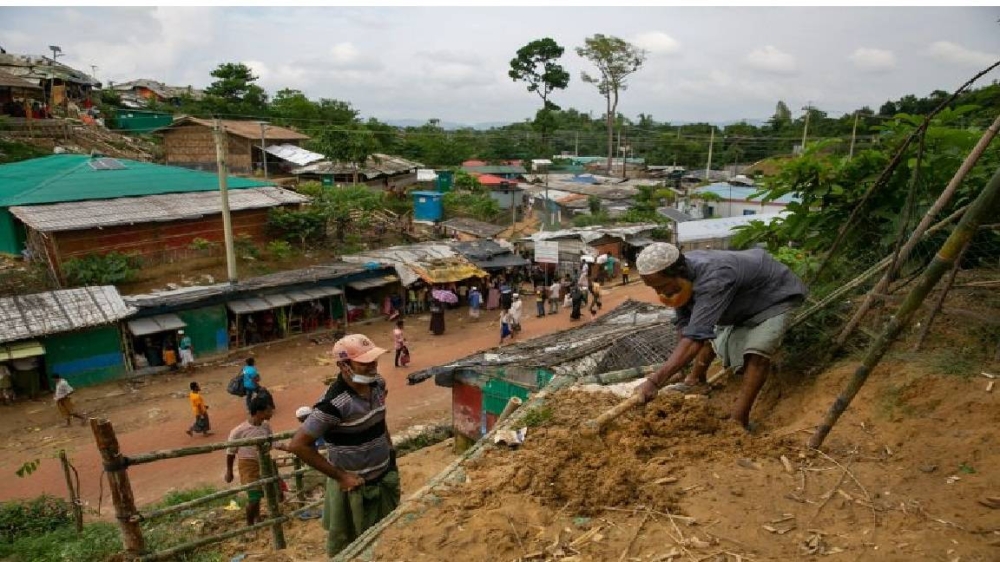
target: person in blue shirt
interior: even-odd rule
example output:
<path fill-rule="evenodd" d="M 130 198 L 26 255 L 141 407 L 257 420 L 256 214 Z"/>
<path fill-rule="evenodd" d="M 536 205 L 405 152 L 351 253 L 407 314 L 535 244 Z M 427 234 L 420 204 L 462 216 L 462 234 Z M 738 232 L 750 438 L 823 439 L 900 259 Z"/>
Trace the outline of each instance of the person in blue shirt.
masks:
<path fill-rule="evenodd" d="M 250 408 L 250 402 L 260 391 L 260 376 L 258 371 L 255 366 L 255 360 L 252 356 L 245 360 L 245 365 L 242 370 L 244 388 L 247 390 L 245 396 L 248 412 Z"/>

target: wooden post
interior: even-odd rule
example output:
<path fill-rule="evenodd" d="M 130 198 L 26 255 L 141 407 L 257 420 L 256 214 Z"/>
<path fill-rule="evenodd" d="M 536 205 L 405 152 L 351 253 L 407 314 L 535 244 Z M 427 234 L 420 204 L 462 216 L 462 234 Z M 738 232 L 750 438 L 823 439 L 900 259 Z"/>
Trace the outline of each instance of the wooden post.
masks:
<path fill-rule="evenodd" d="M 279 487 L 279 483 L 275 481 L 269 483 L 264 486 L 265 496 L 268 504 L 269 518 L 274 519 L 280 517 L 280 507 L 278 499 Z M 269 478 L 275 475 L 275 469 L 269 454 L 268 446 L 262 443 L 257 446 L 258 454 L 262 478 Z M 271 526 L 275 550 L 281 550 L 286 548 L 286 544 L 281 521 L 277 521 Z"/>
<path fill-rule="evenodd" d="M 871 345 L 863 360 L 829 409 L 824 419 L 808 442 L 810 447 L 819 448 L 839 418 L 846 409 L 898 335 L 908 326 L 925 298 L 941 278 L 954 264 L 956 259 L 974 236 L 983 219 L 995 216 L 1000 198 L 1000 170 L 999 168 L 977 197 L 954 230 L 935 255 L 919 281 L 910 291 L 875 342 Z"/>
<path fill-rule="evenodd" d="M 293 456 L 293 468 L 295 472 L 294 480 L 296 488 L 296 497 L 300 502 L 305 500 L 304 489 L 304 480 L 303 475 L 299 472 L 302 468 L 302 461 L 297 456 Z"/>
<path fill-rule="evenodd" d="M 136 558 L 144 552 L 146 547 L 139 523 L 132 518 L 138 513 L 128 475 L 126 459 L 121 455 L 118 441 L 110 421 L 105 419 L 91 418 L 90 423 L 107 475 L 111 496 L 122 537 L 122 541 L 129 559 Z"/>
<path fill-rule="evenodd" d="M 59 455 L 60 461 L 62 465 L 69 495 L 69 499 L 73 507 L 74 520 L 77 533 L 81 533 L 83 529 L 83 522 L 82 509 L 78 497 L 78 492 L 74 484 L 71 474 L 71 467 L 64 449 L 60 450 Z"/>

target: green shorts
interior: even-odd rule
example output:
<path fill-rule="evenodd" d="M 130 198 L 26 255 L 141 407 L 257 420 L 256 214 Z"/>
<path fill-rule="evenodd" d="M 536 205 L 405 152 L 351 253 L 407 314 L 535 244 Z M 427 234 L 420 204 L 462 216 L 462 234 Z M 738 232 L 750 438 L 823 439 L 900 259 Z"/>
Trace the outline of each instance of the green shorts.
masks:
<path fill-rule="evenodd" d="M 263 499 L 264 495 L 263 490 L 259 489 L 253 489 L 247 490 L 247 498 L 250 503 L 259 503 Z"/>
<path fill-rule="evenodd" d="M 753 327 L 747 326 L 716 326 L 716 336 L 712 343 L 714 350 L 721 360 L 725 368 L 733 367 L 737 372 L 743 368 L 745 354 L 756 354 L 770 359 L 777 350 L 793 316 L 794 311 L 790 310 L 770 318 Z"/>

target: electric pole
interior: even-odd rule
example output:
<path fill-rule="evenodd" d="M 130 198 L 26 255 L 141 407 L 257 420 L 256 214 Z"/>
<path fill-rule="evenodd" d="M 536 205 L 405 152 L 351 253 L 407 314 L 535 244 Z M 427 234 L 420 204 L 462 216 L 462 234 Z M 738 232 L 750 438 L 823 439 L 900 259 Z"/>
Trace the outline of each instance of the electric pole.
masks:
<path fill-rule="evenodd" d="M 806 144 L 808 128 L 811 111 L 811 102 L 809 102 L 806 107 L 803 108 L 806 112 L 805 116 L 801 149 L 802 153 L 804 154 L 806 148 Z"/>
<path fill-rule="evenodd" d="M 853 128 L 852 129 L 852 133 L 850 146 L 849 153 L 849 160 L 853 158 L 853 154 L 855 145 L 857 125 L 858 125 L 859 113 L 855 111 Z"/>
<path fill-rule="evenodd" d="M 265 181 L 268 180 L 268 174 L 266 152 L 266 132 L 268 128 L 268 122 L 260 121 L 259 123 L 261 131 L 261 143 L 262 161 L 262 165 L 264 176 Z"/>
<path fill-rule="evenodd" d="M 221 199 L 221 207 L 223 222 L 228 279 L 230 284 L 236 284 L 238 280 L 236 267 L 233 230 L 229 204 L 227 180 L 228 176 L 227 159 L 227 140 L 225 131 L 221 127 L 219 120 L 215 119 L 213 132 L 217 153 L 218 180 Z"/>
<path fill-rule="evenodd" d="M 712 157 L 714 140 L 714 125 L 712 125 L 711 128 L 710 142 L 709 146 L 707 163 L 706 165 L 705 180 L 710 182 L 710 173 Z"/>

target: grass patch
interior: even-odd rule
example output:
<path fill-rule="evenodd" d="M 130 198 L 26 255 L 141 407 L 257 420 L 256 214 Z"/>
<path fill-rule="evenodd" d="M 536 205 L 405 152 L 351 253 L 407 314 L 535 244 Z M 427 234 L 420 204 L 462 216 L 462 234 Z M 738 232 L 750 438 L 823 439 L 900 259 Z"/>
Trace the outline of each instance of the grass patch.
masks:
<path fill-rule="evenodd" d="M 547 406 L 539 406 L 528 411 L 524 417 L 524 424 L 529 427 L 539 427 L 546 424 L 552 420 L 553 414 L 551 407 Z"/>

